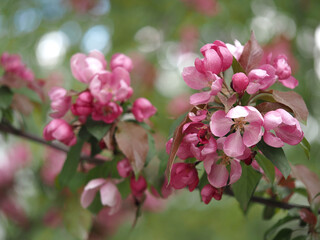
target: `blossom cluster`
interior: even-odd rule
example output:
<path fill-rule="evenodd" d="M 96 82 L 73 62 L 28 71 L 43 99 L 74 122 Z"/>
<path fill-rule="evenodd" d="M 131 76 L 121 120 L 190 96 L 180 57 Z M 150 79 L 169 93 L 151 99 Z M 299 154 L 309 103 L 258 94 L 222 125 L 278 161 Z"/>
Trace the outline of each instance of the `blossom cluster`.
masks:
<path fill-rule="evenodd" d="M 50 115 L 53 119 L 45 128 L 43 134 L 44 138 L 49 141 L 53 140 L 57 140 L 69 146 L 76 144 L 76 138 L 73 127 L 63 118 L 67 118 L 66 114 L 70 111 L 74 119 L 76 118 L 80 124 L 85 124 L 89 116 L 95 121 L 102 121 L 107 124 L 114 123 L 124 113 L 122 105 L 132 96 L 133 90 L 130 85 L 131 84 L 130 73 L 133 67 L 132 61 L 128 56 L 119 53 L 112 56 L 110 64 L 110 70 L 107 70 L 107 63 L 102 53 L 98 51 L 92 51 L 87 55 L 79 53 L 72 56 L 71 61 L 71 70 L 74 77 L 87 86 L 84 91 L 77 93 L 73 91 L 68 91 L 61 87 L 53 87 L 49 93 L 52 112 Z M 141 122 L 149 118 L 156 113 L 156 109 L 146 98 L 137 98 L 133 104 L 130 110 L 137 121 Z"/>
<path fill-rule="evenodd" d="M 264 93 L 273 96 L 267 90 L 277 82 L 288 88 L 293 89 L 298 85 L 298 81 L 292 76 L 292 71 L 285 55 L 279 55 L 274 58 L 270 54 L 265 62 L 260 62 L 260 58 L 255 59 L 256 63 L 250 63 L 250 44 L 243 46 L 236 40 L 235 45 L 227 44 L 221 41 L 215 41 L 200 48 L 203 58 L 196 58 L 193 66 L 184 68 L 182 76 L 186 84 L 191 88 L 200 91 L 190 96 L 190 102 L 194 107 L 188 114 L 181 124 L 179 135 L 182 136 L 176 152 L 172 153 L 177 141 L 172 137 L 167 143 L 167 154 L 176 154 L 183 162 L 173 164 L 171 171 L 171 178 L 170 185 L 177 190 L 186 187 L 192 192 L 199 184 L 199 178 L 196 166 L 202 162 L 208 182 L 201 190 L 202 201 L 208 204 L 212 198 L 220 200 L 225 187 L 234 183 L 240 179 L 242 172 L 241 162 L 250 165 L 259 166 L 254 159 L 257 151 L 256 145 L 261 141 L 275 148 L 282 148 L 284 144 L 295 145 L 302 141 L 304 134 L 297 119 L 279 104 L 271 109 L 263 109 L 258 106 L 260 102 L 255 100 Z M 230 72 L 233 68 L 233 73 L 231 79 L 226 79 L 226 71 Z M 237 71 L 235 65 L 239 65 L 241 69 Z M 189 159 L 196 159 L 195 162 Z"/>

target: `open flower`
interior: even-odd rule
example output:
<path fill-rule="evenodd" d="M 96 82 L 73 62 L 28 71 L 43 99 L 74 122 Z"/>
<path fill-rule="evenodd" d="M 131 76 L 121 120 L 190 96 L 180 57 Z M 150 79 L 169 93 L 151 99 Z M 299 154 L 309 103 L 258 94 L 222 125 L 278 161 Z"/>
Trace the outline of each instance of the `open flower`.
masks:
<path fill-rule="evenodd" d="M 129 72 L 133 69 L 133 64 L 131 59 L 127 56 L 121 53 L 117 53 L 113 55 L 111 59 L 110 66 L 112 70 L 118 67 L 121 67 L 125 69 Z"/>
<path fill-rule="evenodd" d="M 274 60 L 274 62 L 273 66 L 274 66 L 276 70 L 276 74 L 280 83 L 286 87 L 293 89 L 298 85 L 298 80 L 291 76 L 291 68 L 288 63 L 287 58 L 285 55 L 281 54 L 282 55 L 278 55 Z"/>
<path fill-rule="evenodd" d="M 81 196 L 81 204 L 83 208 L 87 208 L 91 204 L 95 197 L 97 192 L 100 191 L 100 196 L 102 205 L 110 207 L 109 211 L 109 215 L 113 214 L 119 210 L 121 206 L 121 195 L 113 181 L 109 179 L 98 178 L 90 181 L 85 187 L 83 192 Z"/>
<path fill-rule="evenodd" d="M 110 102 L 104 105 L 99 103 L 95 103 L 94 105 L 94 109 L 92 113 L 92 119 L 96 121 L 103 121 L 108 124 L 113 122 L 121 115 L 123 111 L 122 107 L 117 104 L 114 102 Z"/>
<path fill-rule="evenodd" d="M 249 94 L 253 94 L 260 90 L 264 90 L 268 88 L 275 83 L 277 79 L 275 73 L 275 69 L 272 65 L 268 64 L 264 64 L 257 69 L 254 69 L 250 71 L 248 75 L 249 81 L 249 83 L 246 90 Z"/>
<path fill-rule="evenodd" d="M 224 143 L 223 149 L 226 154 L 231 157 L 237 157 L 243 155 L 246 147 L 251 147 L 259 142 L 263 133 L 262 128 L 263 122 L 263 118 L 259 111 L 255 108 L 251 106 L 236 106 L 230 110 L 227 114 L 222 110 L 217 111 L 212 115 L 210 123 L 210 127 L 211 131 L 215 136 L 222 137 L 228 134 L 231 129 L 231 134 L 228 135 Z"/>
<path fill-rule="evenodd" d="M 263 138 L 265 142 L 269 145 L 273 147 L 282 147 L 286 143 L 290 145 L 295 145 L 301 142 L 303 138 L 304 134 L 297 119 L 296 119 L 286 111 L 282 109 L 277 109 L 277 110 L 266 113 L 264 117 L 264 124 L 265 132 Z M 272 131 L 273 129 L 274 133 Z"/>

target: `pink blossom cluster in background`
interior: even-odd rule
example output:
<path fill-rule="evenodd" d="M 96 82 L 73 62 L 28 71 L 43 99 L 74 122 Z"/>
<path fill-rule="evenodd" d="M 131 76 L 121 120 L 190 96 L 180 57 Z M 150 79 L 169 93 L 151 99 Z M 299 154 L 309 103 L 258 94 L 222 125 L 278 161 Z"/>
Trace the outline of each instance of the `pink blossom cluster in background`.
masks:
<path fill-rule="evenodd" d="M 229 87 L 223 73 L 231 67 L 235 61 L 242 64 L 249 51 L 236 40 L 235 45 L 227 44 L 221 41 L 216 41 L 202 46 L 201 51 L 203 58 L 197 58 L 193 66 L 184 68 L 182 76 L 187 85 L 192 88 L 200 91 L 190 96 L 190 102 L 195 108 L 188 114 L 181 128 L 182 139 L 176 152 L 178 158 L 185 161 L 191 158 L 196 158 L 196 162 L 182 162 L 173 164 L 171 171 L 171 186 L 176 189 L 188 187 L 191 192 L 199 185 L 199 178 L 196 165 L 203 163 L 208 182 L 201 190 L 201 195 L 204 202 L 208 204 L 212 198 L 220 201 L 224 187 L 238 181 L 242 173 L 241 161 L 249 165 L 253 162 L 258 165 L 254 158 L 256 145 L 262 140 L 270 146 L 277 148 L 281 147 L 286 143 L 290 145 L 295 145 L 302 141 L 304 134 L 297 119 L 284 109 L 280 108 L 260 112 L 254 99 L 268 89 L 277 82 L 288 88 L 294 89 L 299 83 L 292 75 L 291 68 L 285 55 L 279 55 L 274 58 L 270 55 L 263 63 L 251 63 L 243 70 L 233 74 Z M 171 138 L 167 143 L 167 150 L 168 154 L 173 151 L 175 139 Z M 250 98 L 244 106 L 242 99 L 245 94 Z"/>
<path fill-rule="evenodd" d="M 61 87 L 55 87 L 50 90 L 49 95 L 51 102 L 52 113 L 50 115 L 53 119 L 45 128 L 43 134 L 45 139 L 49 141 L 53 140 L 57 140 L 69 146 L 76 144 L 76 138 L 74 132 L 74 127 L 69 124 L 66 120 L 66 114 L 70 111 L 73 118 L 78 118 L 78 125 L 85 124 L 88 117 L 95 121 L 102 121 L 108 124 L 114 123 L 123 113 L 123 105 L 132 95 L 130 72 L 133 67 L 132 60 L 124 54 L 117 53 L 112 56 L 110 64 L 110 70 L 106 69 L 107 63 L 102 53 L 98 51 L 92 51 L 87 55 L 80 53 L 73 55 L 71 59 L 71 70 L 74 77 L 87 86 L 86 90 L 77 93 L 72 91 L 68 91 Z M 138 98 L 133 104 L 130 110 L 137 121 L 141 122 L 153 116 L 156 112 L 156 108 L 145 98 Z"/>

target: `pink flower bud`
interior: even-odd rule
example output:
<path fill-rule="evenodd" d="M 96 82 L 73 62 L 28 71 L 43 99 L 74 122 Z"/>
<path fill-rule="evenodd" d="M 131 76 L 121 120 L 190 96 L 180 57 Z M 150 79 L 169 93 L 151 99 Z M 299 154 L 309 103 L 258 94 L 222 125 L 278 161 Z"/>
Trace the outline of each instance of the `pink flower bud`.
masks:
<path fill-rule="evenodd" d="M 127 158 L 126 158 L 122 160 L 117 163 L 117 169 L 120 176 L 124 178 L 129 177 L 132 171 L 132 168 L 130 163 Z"/>
<path fill-rule="evenodd" d="M 73 132 L 72 128 L 65 120 L 61 119 L 54 119 L 44 128 L 43 135 L 45 140 L 48 141 L 55 140 L 55 139 L 69 146 L 73 146 L 76 142 L 76 138 Z"/>
<path fill-rule="evenodd" d="M 201 193 L 202 201 L 206 204 L 208 204 L 211 200 L 216 190 L 216 188 L 215 188 L 209 184 L 206 185 L 202 188 Z"/>
<path fill-rule="evenodd" d="M 79 116 L 87 116 L 91 114 L 93 110 L 93 97 L 89 91 L 83 91 L 78 97 L 75 104 L 73 104 L 71 110 L 74 115 Z"/>
<path fill-rule="evenodd" d="M 137 98 L 133 104 L 132 111 L 132 112 L 137 121 L 141 122 L 149 118 L 155 114 L 157 110 L 150 102 L 150 101 L 144 98 L 138 98 L 138 100 Z"/>
<path fill-rule="evenodd" d="M 161 193 L 163 198 L 167 198 L 171 195 L 173 190 L 171 186 L 172 185 L 168 185 L 168 182 L 166 178 L 165 179 L 165 180 L 163 184 L 161 189 Z"/>
<path fill-rule="evenodd" d="M 237 93 L 242 94 L 246 89 L 249 83 L 249 80 L 245 73 L 240 72 L 235 74 L 234 74 L 232 78 L 232 87 Z"/>
<path fill-rule="evenodd" d="M 132 176 L 130 180 L 130 186 L 132 193 L 135 197 L 141 197 L 146 189 L 147 189 L 147 183 L 145 179 L 141 174 L 138 179 L 137 181 L 135 178 L 135 176 Z"/>
<path fill-rule="evenodd" d="M 287 61 L 287 57 L 284 55 L 278 55 L 274 60 L 274 66 L 276 70 L 276 75 L 277 75 L 279 79 L 286 79 L 290 77 L 291 75 L 291 68 L 288 63 Z"/>
<path fill-rule="evenodd" d="M 117 53 L 112 56 L 110 64 L 112 70 L 118 67 L 120 67 L 124 68 L 129 72 L 133 69 L 133 65 L 132 61 L 129 57 L 125 55 L 120 53 Z"/>
<path fill-rule="evenodd" d="M 54 112 L 49 115 L 53 118 L 62 118 L 67 112 L 70 109 L 71 105 L 71 96 L 66 95 L 68 94 L 68 93 L 66 89 L 58 87 L 55 87 L 51 89 L 49 93 L 49 97 L 51 101 L 51 108 Z"/>
<path fill-rule="evenodd" d="M 194 164 L 179 163 L 175 163 L 172 168 L 171 175 L 171 181 L 170 183 L 173 188 L 177 189 L 181 189 L 188 186 L 190 192 L 191 192 L 195 189 L 199 182 L 198 174 Z"/>
<path fill-rule="evenodd" d="M 104 55 L 100 52 L 95 50 L 90 52 L 87 57 L 85 54 L 79 53 L 73 55 L 70 62 L 71 66 L 71 70 L 74 77 L 81 82 L 88 84 L 91 80 L 94 75 L 95 74 L 105 69 L 107 64 L 107 63 L 104 58 Z"/>

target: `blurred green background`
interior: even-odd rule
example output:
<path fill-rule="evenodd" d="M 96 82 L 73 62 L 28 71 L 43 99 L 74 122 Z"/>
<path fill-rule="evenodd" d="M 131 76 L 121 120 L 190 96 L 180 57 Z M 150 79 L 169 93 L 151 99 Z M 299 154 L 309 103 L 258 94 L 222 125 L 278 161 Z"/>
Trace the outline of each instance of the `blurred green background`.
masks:
<path fill-rule="evenodd" d="M 94 49 L 102 50 L 108 61 L 115 52 L 122 52 L 132 57 L 135 67 L 132 74 L 132 82 L 135 92 L 133 97 L 142 96 L 147 97 L 158 109 L 157 116 L 153 118 L 154 129 L 160 130 L 159 139 L 160 145 L 166 141 L 170 125 L 177 114 L 184 112 L 188 106 L 178 101 L 172 102 L 177 96 L 185 102 L 191 92 L 182 80 L 181 73 L 183 67 L 192 65 L 194 60 L 199 54 L 200 47 L 204 44 L 218 39 L 232 44 L 236 38 L 243 44 L 249 39 L 250 31 L 254 30 L 257 39 L 267 52 L 286 53 L 294 70 L 294 76 L 300 81 L 296 91 L 302 95 L 310 111 L 308 125 L 303 127 L 305 135 L 312 145 L 311 159 L 307 160 L 299 146 L 286 148 L 287 157 L 294 163 L 304 163 L 320 175 L 320 142 L 319 137 L 320 103 L 320 0 L 285 0 L 281 1 L 241 0 L 105 0 L 0 0 L 0 53 L 5 52 L 21 54 L 24 61 L 35 73 L 36 77 L 45 80 L 47 89 L 51 86 L 57 85 L 81 90 L 83 86 L 72 77 L 69 64 L 70 57 L 77 52 L 88 52 Z M 134 230 L 130 230 L 132 218 L 128 218 L 111 239 L 261 239 L 265 231 L 283 214 L 282 212 L 270 221 L 261 220 L 263 206 L 253 205 L 247 215 L 243 215 L 235 200 L 225 196 L 221 202 L 212 202 L 208 206 L 201 203 L 198 192 L 191 193 L 183 191 L 167 201 L 163 211 L 144 213 Z M 36 206 L 28 207 L 28 213 L 36 218 L 48 208 L 44 202 L 50 198 L 50 202 L 61 201 L 49 196 L 57 194 L 54 189 L 44 190 L 35 184 L 35 174 L 42 159 L 41 147 L 32 145 L 36 164 L 24 176 L 29 176 L 30 182 L 25 184 L 33 191 L 20 194 L 25 205 L 35 203 Z M 7 239 L 76 239 L 61 226 L 56 228 L 44 227 L 41 222 L 35 222 L 34 226 L 24 238 L 20 238 L 18 229 L 1 215 L 0 220 L 0 238 Z M 40 136 L 47 117 L 48 101 L 42 106 L 38 106 L 35 111 L 26 121 L 27 129 Z"/>

